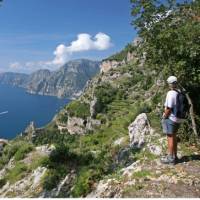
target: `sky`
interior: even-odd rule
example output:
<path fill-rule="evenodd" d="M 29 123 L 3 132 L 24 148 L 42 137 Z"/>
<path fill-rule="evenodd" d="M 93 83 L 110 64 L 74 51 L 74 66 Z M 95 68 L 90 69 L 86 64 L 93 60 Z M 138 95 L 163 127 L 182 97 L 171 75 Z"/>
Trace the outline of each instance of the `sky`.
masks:
<path fill-rule="evenodd" d="M 47 68 L 51 70 L 56 70 L 65 63 L 70 60 L 84 58 L 95 60 L 100 60 L 109 56 L 123 49 L 125 45 L 129 43 L 136 37 L 136 33 L 134 29 L 131 25 L 132 18 L 130 13 L 131 9 L 130 0 L 5 0 L 0 8 L 0 72 L 8 71 L 30 73 L 41 68 Z"/>

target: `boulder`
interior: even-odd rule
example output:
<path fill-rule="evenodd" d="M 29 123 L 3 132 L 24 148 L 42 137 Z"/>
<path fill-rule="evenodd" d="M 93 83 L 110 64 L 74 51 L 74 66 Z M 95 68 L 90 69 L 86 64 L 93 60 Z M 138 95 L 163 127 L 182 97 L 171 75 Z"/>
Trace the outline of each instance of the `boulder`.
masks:
<path fill-rule="evenodd" d="M 145 113 L 141 113 L 143 114 L 139 114 L 134 121 L 134 122 L 131 123 L 128 128 L 129 132 L 130 142 L 130 147 L 133 148 L 140 148 L 144 145 L 145 141 L 145 135 L 150 134 L 151 130 L 151 128 L 149 122 Z"/>

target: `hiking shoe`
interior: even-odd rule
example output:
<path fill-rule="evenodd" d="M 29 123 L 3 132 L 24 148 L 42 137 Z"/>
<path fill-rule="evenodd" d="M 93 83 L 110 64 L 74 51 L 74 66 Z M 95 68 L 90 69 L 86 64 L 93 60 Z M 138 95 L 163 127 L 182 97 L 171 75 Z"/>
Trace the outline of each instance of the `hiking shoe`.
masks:
<path fill-rule="evenodd" d="M 168 155 L 164 157 L 160 157 L 162 158 L 160 159 L 161 163 L 166 164 L 170 164 L 174 165 L 176 162 L 174 157 L 170 155 Z"/>
<path fill-rule="evenodd" d="M 179 163 L 180 161 L 178 157 L 175 157 L 174 160 L 175 164 Z"/>

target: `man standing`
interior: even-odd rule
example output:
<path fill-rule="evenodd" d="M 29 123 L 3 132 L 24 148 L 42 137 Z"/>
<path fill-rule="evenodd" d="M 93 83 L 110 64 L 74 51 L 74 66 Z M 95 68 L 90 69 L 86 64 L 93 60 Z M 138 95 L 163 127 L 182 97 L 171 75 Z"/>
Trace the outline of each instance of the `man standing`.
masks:
<path fill-rule="evenodd" d="M 175 76 L 171 76 L 167 79 L 167 83 L 169 84 L 170 91 L 168 91 L 166 98 L 165 105 L 164 103 L 165 108 L 164 110 L 162 122 L 163 130 L 164 133 L 167 134 L 168 148 L 168 154 L 166 157 L 162 157 L 161 159 L 161 163 L 168 164 L 175 164 L 178 158 L 177 157 L 177 139 L 176 134 L 180 125 L 180 124 L 182 121 L 182 119 L 177 117 L 175 114 L 176 107 L 177 101 L 177 96 L 179 92 L 177 86 L 177 79 Z"/>

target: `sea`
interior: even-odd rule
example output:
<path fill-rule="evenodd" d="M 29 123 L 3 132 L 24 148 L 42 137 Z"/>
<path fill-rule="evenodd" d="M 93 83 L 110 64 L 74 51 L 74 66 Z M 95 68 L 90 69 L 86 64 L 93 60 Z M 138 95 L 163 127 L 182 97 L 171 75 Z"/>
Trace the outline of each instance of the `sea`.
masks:
<path fill-rule="evenodd" d="M 37 128 L 42 127 L 49 123 L 53 118 L 58 111 L 71 101 L 68 99 L 60 99 L 56 97 L 48 96 L 35 95 L 27 93 L 25 89 L 12 86 L 8 85 L 4 85 L 0 84 L 0 138 L 9 139 L 13 139 L 24 130 L 29 125 L 31 121 L 35 121 L 34 122 Z"/>

